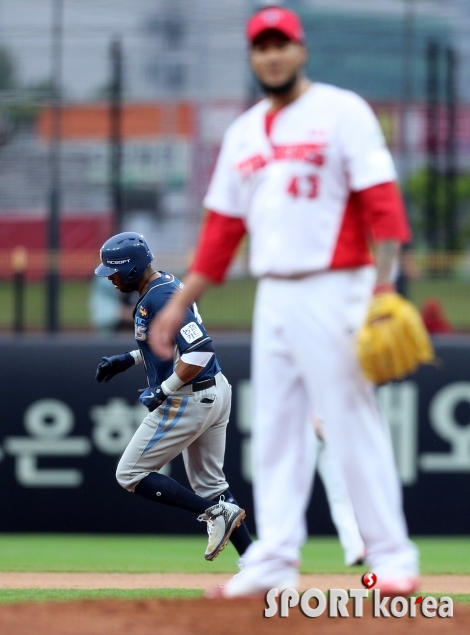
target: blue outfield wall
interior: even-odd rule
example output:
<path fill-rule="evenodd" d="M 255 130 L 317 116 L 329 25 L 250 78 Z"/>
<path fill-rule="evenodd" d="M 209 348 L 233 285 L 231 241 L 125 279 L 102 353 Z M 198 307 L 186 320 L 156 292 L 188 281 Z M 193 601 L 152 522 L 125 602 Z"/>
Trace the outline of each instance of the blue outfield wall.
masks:
<path fill-rule="evenodd" d="M 108 384 L 98 384 L 94 379 L 95 369 L 102 356 L 116 354 L 136 347 L 131 337 L 59 337 L 0 338 L 0 401 L 2 408 L 0 435 L 0 531 L 190 533 L 205 533 L 205 524 L 197 522 L 192 514 L 174 508 L 156 504 L 125 492 L 115 481 L 114 472 L 121 453 L 147 411 L 138 401 L 138 389 L 147 385 L 141 365 L 116 377 Z M 389 420 L 400 476 L 404 486 L 404 504 L 410 531 L 414 534 L 470 534 L 470 338 L 441 338 L 435 341 L 438 365 L 423 368 L 405 381 L 379 389 L 379 397 Z M 233 387 L 232 415 L 228 430 L 226 457 L 226 474 L 232 490 L 248 512 L 248 526 L 254 531 L 250 476 L 250 383 L 249 379 L 250 337 L 242 335 L 213 337 L 223 369 Z M 331 534 L 333 529 L 321 482 L 317 478 L 308 514 L 309 532 L 313 534 Z M 187 484 L 182 461 L 180 456 L 166 468 L 172 477 Z M 279 514 L 288 513 L 289 501 L 279 501 Z"/>

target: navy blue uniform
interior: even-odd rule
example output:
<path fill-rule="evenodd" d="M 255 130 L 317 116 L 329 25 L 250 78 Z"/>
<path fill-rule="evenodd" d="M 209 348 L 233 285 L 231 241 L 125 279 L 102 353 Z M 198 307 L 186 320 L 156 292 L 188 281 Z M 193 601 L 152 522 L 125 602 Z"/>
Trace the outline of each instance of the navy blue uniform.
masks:
<path fill-rule="evenodd" d="M 177 333 L 175 337 L 175 360 L 163 360 L 156 356 L 149 346 L 147 339 L 149 325 L 155 316 L 163 307 L 175 291 L 182 288 L 182 284 L 174 275 L 161 271 L 161 277 L 149 283 L 147 292 L 139 298 L 134 311 L 135 337 L 142 354 L 147 375 L 149 386 L 158 386 L 174 372 L 175 362 L 184 354 L 206 347 L 212 341 L 205 329 L 195 304 L 188 308 L 184 324 Z M 214 353 L 208 363 L 190 383 L 194 383 L 210 379 L 216 375 L 221 369 Z"/>
<path fill-rule="evenodd" d="M 134 232 L 123 232 L 107 240 L 100 251 L 101 263 L 94 272 L 97 276 L 109 278 L 117 288 L 126 293 L 147 288 L 146 292 L 139 299 L 134 310 L 135 335 L 140 354 L 136 351 L 103 359 L 96 372 L 96 380 L 107 382 L 118 373 L 123 372 L 143 360 L 149 384 L 139 398 L 150 410 L 130 440 L 117 466 L 116 477 L 120 485 L 127 490 L 156 502 L 178 507 L 199 515 L 199 520 L 207 521 L 208 543 L 204 557 L 208 560 L 214 560 L 230 539 L 241 556 L 251 542 L 248 530 L 241 524 L 246 512 L 238 506 L 229 489 L 223 470 L 227 424 L 229 420 L 231 404 L 231 387 L 221 371 L 211 339 L 205 329 L 195 304 L 189 305 L 174 340 L 174 359 L 170 361 L 162 360 L 153 353 L 148 344 L 148 330 L 152 322 L 174 293 L 178 293 L 184 286 L 172 274 L 154 271 L 151 267 L 154 257 L 144 237 Z M 181 357 L 188 362 L 197 375 L 186 384 L 163 394 L 161 386 L 174 373 Z M 171 469 L 168 464 L 181 453 L 192 492 L 166 474 Z"/>
<path fill-rule="evenodd" d="M 117 480 L 126 489 L 133 491 L 140 482 L 151 478 L 153 497 L 158 490 L 159 501 L 163 502 L 162 483 L 167 477 L 153 474 L 182 452 L 189 481 L 194 492 L 206 500 L 213 500 L 219 495 L 229 490 L 223 470 L 227 424 L 229 419 L 231 403 L 231 389 L 214 354 L 207 364 L 195 378 L 174 392 L 156 409 L 148 413 L 126 448 L 117 468 Z M 175 363 L 183 354 L 198 351 L 213 352 L 212 342 L 203 325 L 195 304 L 186 310 L 186 317 L 175 338 L 175 356 L 173 361 L 162 360 L 153 353 L 147 341 L 149 327 L 153 319 L 175 292 L 182 288 L 182 283 L 171 274 L 160 271 L 160 277 L 149 282 L 147 292 L 139 298 L 134 311 L 135 337 L 143 358 L 150 387 L 157 387 L 174 372 Z M 214 378 L 214 382 L 208 387 L 194 389 L 196 384 Z M 143 495 L 144 488 L 140 487 L 139 492 Z M 174 498 L 174 491 L 167 501 Z"/>

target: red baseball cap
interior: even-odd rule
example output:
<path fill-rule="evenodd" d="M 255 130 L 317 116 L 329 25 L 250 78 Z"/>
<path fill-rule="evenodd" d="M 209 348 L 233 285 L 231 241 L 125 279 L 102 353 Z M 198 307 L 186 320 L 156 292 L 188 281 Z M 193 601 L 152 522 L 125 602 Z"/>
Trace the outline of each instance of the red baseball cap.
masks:
<path fill-rule="evenodd" d="M 253 15 L 248 21 L 246 27 L 246 32 L 247 38 L 251 43 L 263 32 L 269 30 L 275 30 L 282 33 L 291 40 L 298 43 L 303 43 L 305 38 L 304 31 L 300 19 L 296 13 L 282 7 L 267 7 Z"/>

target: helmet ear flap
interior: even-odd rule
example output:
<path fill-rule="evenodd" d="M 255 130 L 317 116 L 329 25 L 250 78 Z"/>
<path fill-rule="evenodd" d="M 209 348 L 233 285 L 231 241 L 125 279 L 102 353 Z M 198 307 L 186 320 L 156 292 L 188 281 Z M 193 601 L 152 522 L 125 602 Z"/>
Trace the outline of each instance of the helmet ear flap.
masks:
<path fill-rule="evenodd" d="M 137 266 L 134 266 L 128 273 L 126 277 L 129 282 L 133 282 L 134 280 L 135 275 L 137 271 Z"/>

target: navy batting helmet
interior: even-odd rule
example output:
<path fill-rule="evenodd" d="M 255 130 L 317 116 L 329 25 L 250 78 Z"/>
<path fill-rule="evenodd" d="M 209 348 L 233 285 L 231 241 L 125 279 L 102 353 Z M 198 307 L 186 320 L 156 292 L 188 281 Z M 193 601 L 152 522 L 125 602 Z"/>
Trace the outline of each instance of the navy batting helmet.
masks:
<path fill-rule="evenodd" d="M 124 283 L 131 283 L 137 281 L 142 275 L 147 267 L 153 260 L 153 256 L 147 243 L 143 236 L 134 232 L 123 232 L 112 237 L 105 242 L 100 251 L 101 263 L 95 270 L 95 274 L 100 277 L 107 277 L 118 272 L 120 280 Z"/>

